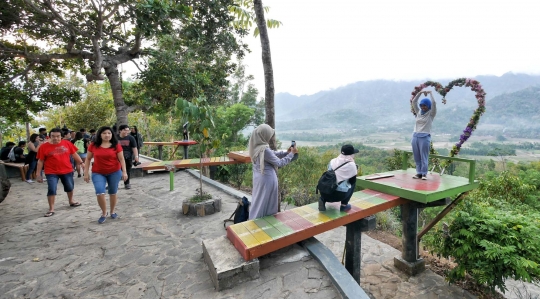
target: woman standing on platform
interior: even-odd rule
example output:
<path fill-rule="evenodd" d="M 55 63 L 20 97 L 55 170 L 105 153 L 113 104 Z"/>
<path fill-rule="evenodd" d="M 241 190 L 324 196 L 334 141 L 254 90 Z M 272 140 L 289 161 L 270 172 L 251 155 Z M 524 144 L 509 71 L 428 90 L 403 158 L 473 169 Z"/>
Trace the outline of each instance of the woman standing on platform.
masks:
<path fill-rule="evenodd" d="M 424 91 L 418 93 L 413 100 L 412 104 L 416 117 L 415 125 L 411 144 L 416 167 L 416 175 L 413 176 L 414 179 L 419 179 L 426 180 L 427 178 L 429 153 L 430 151 L 432 122 L 436 115 L 436 104 L 431 92 L 432 91 Z M 421 100 L 418 107 L 418 100 L 422 93 L 426 96 L 429 94 L 431 99 L 425 98 Z"/>
<path fill-rule="evenodd" d="M 105 222 L 107 214 L 107 208 L 105 196 L 105 187 L 108 183 L 108 191 L 110 202 L 110 217 L 115 220 L 118 216 L 115 210 L 117 202 L 117 192 L 120 179 L 125 181 L 128 177 L 122 148 L 115 135 L 110 127 L 102 127 L 97 131 L 95 142 L 91 143 L 88 148 L 84 171 L 84 180 L 88 183 L 90 179 L 89 172 L 91 162 L 93 157 L 94 161 L 92 168 L 92 178 L 97 198 L 98 203 L 102 211 L 102 214 L 98 221 L 99 224 Z"/>
<path fill-rule="evenodd" d="M 286 151 L 274 151 L 269 148 L 269 142 L 276 132 L 268 124 L 261 124 L 253 131 L 249 141 L 249 152 L 252 162 L 253 178 L 252 201 L 249 219 L 254 219 L 278 213 L 278 188 L 277 169 L 290 163 L 296 153 L 298 153 L 296 146 L 290 148 Z"/>

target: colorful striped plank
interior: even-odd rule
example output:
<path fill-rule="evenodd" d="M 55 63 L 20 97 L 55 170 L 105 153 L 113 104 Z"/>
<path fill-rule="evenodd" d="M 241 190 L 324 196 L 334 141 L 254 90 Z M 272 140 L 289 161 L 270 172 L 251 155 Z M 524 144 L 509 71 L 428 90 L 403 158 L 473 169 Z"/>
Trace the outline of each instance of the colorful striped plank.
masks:
<path fill-rule="evenodd" d="M 166 161 L 150 162 L 144 163 L 133 168 L 141 168 L 144 170 L 164 170 L 166 166 L 171 165 L 180 168 L 200 167 L 201 159 L 196 158 L 194 159 L 187 159 L 170 161 Z M 232 159 L 226 156 L 221 157 L 202 158 L 202 166 L 209 166 L 230 164 L 234 164 L 245 163 L 240 161 Z"/>
<path fill-rule="evenodd" d="M 345 225 L 382 211 L 408 202 L 408 200 L 398 197 L 371 190 L 363 190 L 354 193 L 349 203 L 354 207 L 345 213 L 339 210 L 340 203 L 326 203 L 326 211 L 318 212 L 318 203 L 311 204 L 285 211 L 269 216 L 232 225 L 227 228 L 227 237 L 246 261 L 256 258 L 293 244 L 334 228 Z"/>

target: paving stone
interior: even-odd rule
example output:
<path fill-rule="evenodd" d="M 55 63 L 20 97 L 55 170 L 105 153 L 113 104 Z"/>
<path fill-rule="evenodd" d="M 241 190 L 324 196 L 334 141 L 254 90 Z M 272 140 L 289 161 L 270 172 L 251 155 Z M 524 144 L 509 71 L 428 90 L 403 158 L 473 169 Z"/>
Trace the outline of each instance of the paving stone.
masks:
<path fill-rule="evenodd" d="M 0 219 L 0 298 L 62 298 L 66 299 L 121 298 L 251 299 L 278 298 L 296 299 L 300 298 L 323 299 L 340 298 L 328 276 L 316 261 L 301 247 L 294 245 L 260 258 L 260 278 L 243 283 L 230 290 L 216 292 L 203 259 L 201 244 L 203 239 L 224 236 L 223 220 L 235 210 L 237 199 L 209 185 L 204 186 L 216 198 L 221 198 L 221 212 L 204 217 L 187 217 L 181 214 L 181 202 L 194 193 L 194 186 L 198 186 L 198 180 L 186 171 L 175 172 L 176 191 L 169 192 L 168 173 L 156 173 L 140 178 L 133 178 L 132 190 L 120 189 L 117 209 L 121 218 L 114 221 L 109 218 L 102 226 L 97 223 L 100 210 L 96 202 L 92 184 L 75 184 L 75 198 L 84 204 L 75 210 L 68 206 L 65 194 L 60 193 L 56 203 L 56 215 L 50 218 L 42 217 L 47 208 L 45 184 L 34 184 L 30 190 L 27 183 L 14 181 L 8 197 L 0 205 L 3 215 Z M 363 234 L 362 243 L 362 287 L 378 299 L 385 298 L 414 299 L 475 298 L 457 287 L 447 284 L 443 278 L 428 270 L 415 277 L 408 277 L 394 268 L 392 261 L 400 252 Z M 340 260 L 343 253 L 345 228 L 341 227 L 317 236 Z M 39 258 L 40 262 L 31 262 L 35 258 Z M 527 284 L 526 289 L 534 290 Z"/>

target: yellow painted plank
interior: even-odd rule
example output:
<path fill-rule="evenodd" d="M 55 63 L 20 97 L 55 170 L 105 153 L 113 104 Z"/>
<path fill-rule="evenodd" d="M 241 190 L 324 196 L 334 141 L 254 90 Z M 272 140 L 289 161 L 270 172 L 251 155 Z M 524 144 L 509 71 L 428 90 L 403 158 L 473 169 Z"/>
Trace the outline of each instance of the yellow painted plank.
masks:
<path fill-rule="evenodd" d="M 322 223 L 327 222 L 332 220 L 331 218 L 307 205 L 300 208 L 307 212 L 308 212 L 309 217 L 313 218 L 318 223 Z"/>
<path fill-rule="evenodd" d="M 357 201 L 350 204 L 360 208 L 365 209 L 367 209 L 371 207 L 376 206 L 376 204 L 371 203 L 364 200 L 360 200 L 362 201 Z"/>
<path fill-rule="evenodd" d="M 190 164 L 191 159 L 183 159 L 185 160 L 181 160 L 180 164 L 179 162 L 180 165 L 185 164 Z"/>
<path fill-rule="evenodd" d="M 250 220 L 250 221 L 241 222 L 246 228 L 257 240 L 260 244 L 263 244 L 272 241 L 273 239 L 267 234 L 259 227 L 258 227 L 256 223 Z"/>
<path fill-rule="evenodd" d="M 249 230 L 245 228 L 245 226 L 240 223 L 238 224 L 229 226 L 241 240 L 246 246 L 247 248 L 251 248 L 260 245 L 260 242 L 251 234 Z"/>

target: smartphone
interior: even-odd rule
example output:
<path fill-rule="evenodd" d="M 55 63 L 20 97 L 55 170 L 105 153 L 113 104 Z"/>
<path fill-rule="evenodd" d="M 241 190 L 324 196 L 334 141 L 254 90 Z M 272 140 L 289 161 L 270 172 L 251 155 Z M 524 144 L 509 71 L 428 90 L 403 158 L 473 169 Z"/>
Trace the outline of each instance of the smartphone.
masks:
<path fill-rule="evenodd" d="M 294 140 L 292 141 L 291 142 L 291 147 L 295 147 L 296 144 Z"/>

